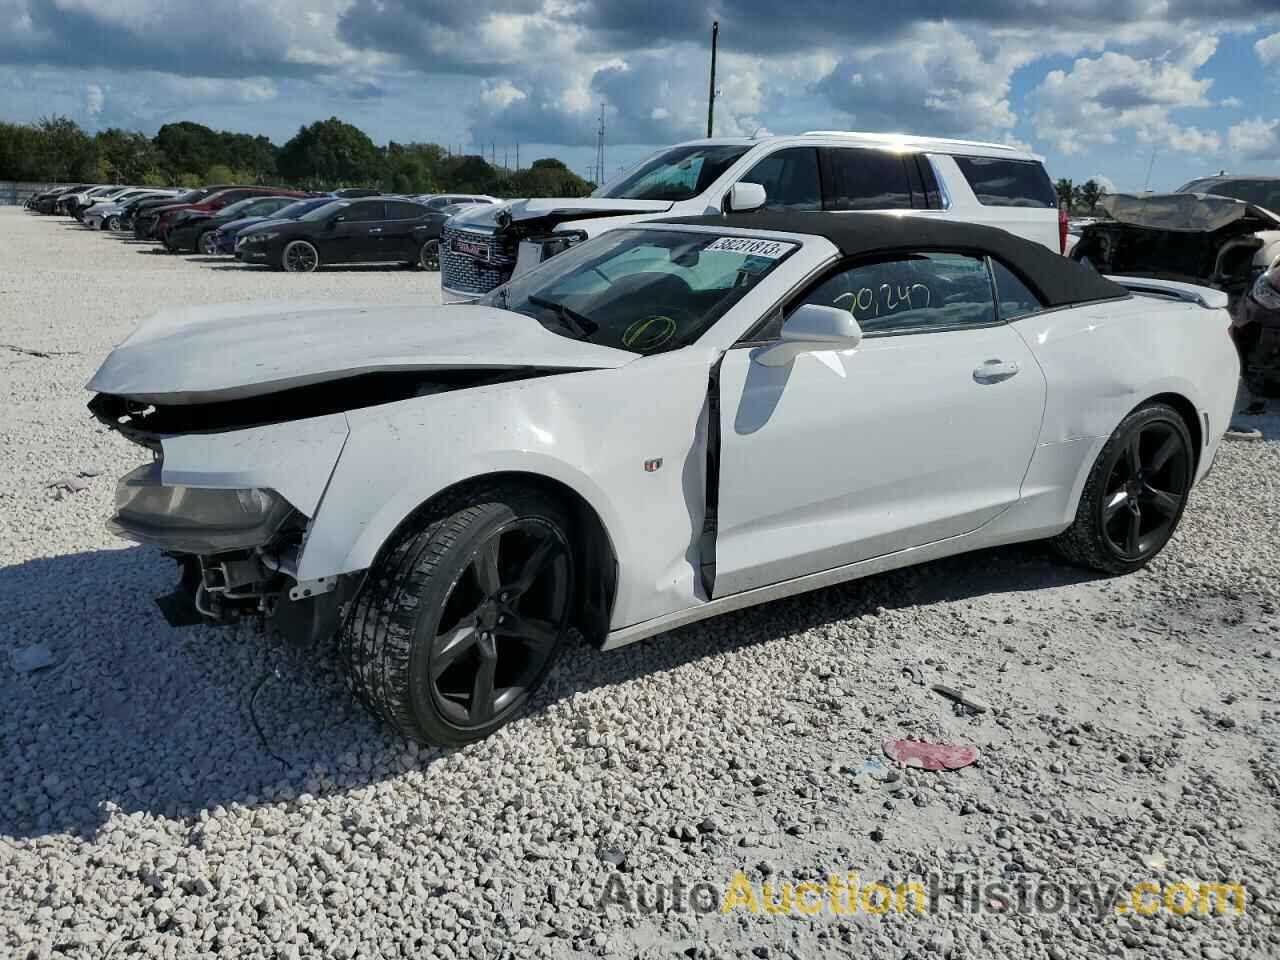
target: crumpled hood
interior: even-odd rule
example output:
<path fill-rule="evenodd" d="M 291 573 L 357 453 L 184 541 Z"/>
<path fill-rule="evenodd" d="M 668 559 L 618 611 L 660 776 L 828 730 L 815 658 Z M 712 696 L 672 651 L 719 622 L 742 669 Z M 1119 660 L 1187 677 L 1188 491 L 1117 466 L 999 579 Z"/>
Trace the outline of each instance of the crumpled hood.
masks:
<path fill-rule="evenodd" d="M 674 205 L 668 201 L 622 200 L 599 198 L 539 198 L 518 200 L 500 204 L 475 204 L 454 216 L 448 223 L 457 227 L 491 230 L 523 224 L 547 227 L 558 223 L 603 217 L 661 213 L 669 211 Z"/>
<path fill-rule="evenodd" d="M 1146 196 L 1119 194 L 1104 195 L 1099 204 L 1118 222 L 1148 229 L 1187 232 L 1214 232 L 1246 217 L 1258 218 L 1274 226 L 1280 226 L 1280 220 L 1267 210 L 1237 199 L 1203 194 L 1174 193 Z"/>
<path fill-rule="evenodd" d="M 552 333 L 530 317 L 486 306 L 462 305 L 435 307 L 413 304 L 394 305 L 257 303 L 202 306 L 164 311 L 144 323 L 109 355 L 87 385 L 88 390 L 159 404 L 187 404 L 244 398 L 362 374 L 388 371 L 533 368 L 570 370 L 619 368 L 637 357 L 628 352 L 576 341 Z"/>

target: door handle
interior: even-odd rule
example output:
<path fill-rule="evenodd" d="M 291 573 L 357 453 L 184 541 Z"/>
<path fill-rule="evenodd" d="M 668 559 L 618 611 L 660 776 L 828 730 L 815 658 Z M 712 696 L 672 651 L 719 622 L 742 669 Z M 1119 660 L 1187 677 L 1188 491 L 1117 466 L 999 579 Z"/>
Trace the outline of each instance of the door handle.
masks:
<path fill-rule="evenodd" d="M 375 233 L 381 233 L 384 229 L 380 227 L 378 228 L 370 228 L 368 232 L 372 234 Z"/>
<path fill-rule="evenodd" d="M 1001 382 L 1015 376 L 1019 371 L 1019 365 L 1013 361 L 1002 361 L 998 359 L 992 359 L 987 361 L 973 370 L 973 377 L 976 382 L 983 384 L 992 384 Z"/>

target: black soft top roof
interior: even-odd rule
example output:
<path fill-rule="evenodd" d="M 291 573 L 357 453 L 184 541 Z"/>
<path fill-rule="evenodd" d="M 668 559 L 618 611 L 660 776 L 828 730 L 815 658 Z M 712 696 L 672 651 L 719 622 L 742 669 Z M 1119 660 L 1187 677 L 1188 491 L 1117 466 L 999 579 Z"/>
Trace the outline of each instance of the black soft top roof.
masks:
<path fill-rule="evenodd" d="M 870 213 L 782 212 L 686 217 L 660 221 L 666 223 L 816 235 L 828 239 L 848 258 L 887 253 L 943 251 L 989 255 L 1002 262 L 1038 292 L 1048 306 L 1061 306 L 1130 296 L 1127 289 L 1103 277 L 1091 267 L 1057 254 L 1043 246 L 998 229 L 971 223 L 914 216 Z"/>

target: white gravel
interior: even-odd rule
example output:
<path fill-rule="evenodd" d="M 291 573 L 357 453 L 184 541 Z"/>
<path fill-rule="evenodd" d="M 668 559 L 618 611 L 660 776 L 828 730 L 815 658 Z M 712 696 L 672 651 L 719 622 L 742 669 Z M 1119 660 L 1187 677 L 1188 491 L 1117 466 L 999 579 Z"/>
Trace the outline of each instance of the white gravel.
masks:
<path fill-rule="evenodd" d="M 85 409 L 87 376 L 138 320 L 165 305 L 283 297 L 438 302 L 438 280 L 417 271 L 350 269 L 299 277 L 162 254 L 51 218 L 0 207 L 0 391 L 5 405 L 0 484 L 0 953 L 3 957 L 650 957 L 1161 957 L 1248 958 L 1280 954 L 1275 872 L 1279 855 L 1280 416 L 1242 416 L 1265 440 L 1228 444 L 1193 499 L 1177 539 L 1146 572 L 1106 581 L 1057 564 L 1035 545 L 949 560 L 728 616 L 609 655 L 575 647 L 556 669 L 536 711 L 485 742 L 451 754 L 429 752 L 390 735 L 350 704 L 331 652 L 303 660 L 251 627 L 169 629 L 150 600 L 170 587 L 175 567 L 153 550 L 127 546 L 104 532 L 115 478 L 140 461 L 137 449 L 99 427 Z M 611 877 L 648 892 L 650 882 L 710 882 L 721 892 L 740 868 L 752 882 L 818 880 L 850 871 L 894 884 L 935 872 L 991 879 L 1245 882 L 1250 893 L 1242 917 L 971 913 L 946 900 L 923 916 L 642 913 L 595 905 Z M 854 774 L 889 735 L 977 744 L 980 763 L 952 774 L 909 771 L 887 786 Z M 929 684 L 969 687 L 992 711 L 961 717 Z M 9 664 L 13 650 L 47 646 L 55 666 L 20 674 Z M 924 686 L 901 671 L 917 665 Z"/>

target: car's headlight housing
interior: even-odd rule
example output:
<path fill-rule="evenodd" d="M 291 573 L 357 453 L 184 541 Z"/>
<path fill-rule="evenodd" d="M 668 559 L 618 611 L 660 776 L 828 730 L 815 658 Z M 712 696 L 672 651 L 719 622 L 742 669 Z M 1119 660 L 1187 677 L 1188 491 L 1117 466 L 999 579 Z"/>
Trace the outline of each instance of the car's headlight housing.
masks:
<path fill-rule="evenodd" d="M 262 233 L 255 233 L 245 238 L 245 242 L 266 242 L 277 239 L 281 234 L 278 232 L 266 232 Z"/>
<path fill-rule="evenodd" d="M 220 489 L 162 484 L 162 464 L 158 460 L 135 470 L 119 480 L 115 495 L 115 513 L 109 526 L 125 538 L 180 552 L 210 554 L 259 546 L 267 542 L 292 512 L 292 506 L 272 490 L 252 488 L 240 489 Z"/>
<path fill-rule="evenodd" d="M 1280 282 L 1280 272 L 1274 266 L 1258 277 L 1250 293 L 1251 298 L 1265 309 L 1280 311 L 1280 290 L 1277 286 Z"/>

